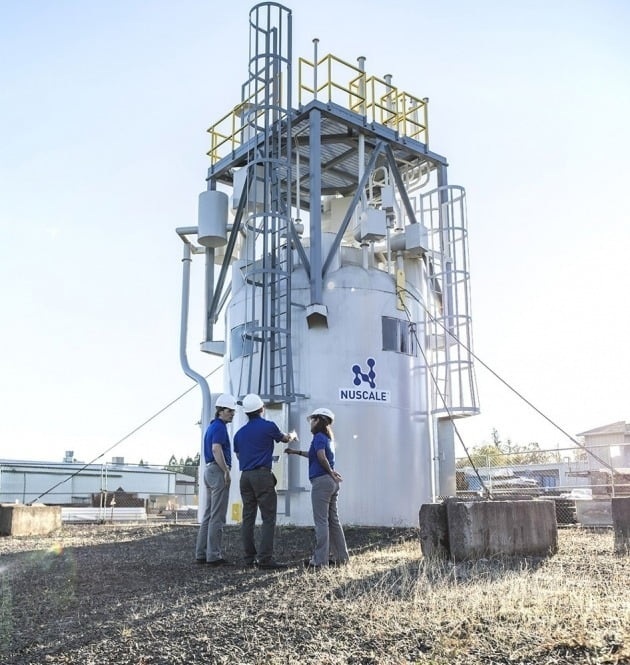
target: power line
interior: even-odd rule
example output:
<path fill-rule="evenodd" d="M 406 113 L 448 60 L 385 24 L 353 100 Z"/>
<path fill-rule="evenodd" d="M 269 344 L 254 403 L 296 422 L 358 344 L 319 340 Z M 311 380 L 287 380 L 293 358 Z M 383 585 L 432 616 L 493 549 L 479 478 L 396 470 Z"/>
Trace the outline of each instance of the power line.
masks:
<path fill-rule="evenodd" d="M 445 397 L 440 388 L 437 379 L 432 371 L 426 355 L 418 338 L 416 328 L 411 319 L 410 312 L 400 297 L 400 293 L 407 290 L 401 287 L 397 287 L 397 295 L 400 303 L 404 310 L 410 325 L 410 328 L 416 341 L 417 348 L 419 349 L 424 361 L 427 370 L 431 378 L 445 410 L 450 419 L 455 433 L 483 489 L 485 494 L 488 498 L 493 499 L 492 494 L 481 477 L 476 466 L 473 461 L 455 423 Z"/>
<path fill-rule="evenodd" d="M 128 433 L 89 462 L 85 464 L 76 471 L 57 483 L 41 494 L 30 503 L 34 503 L 54 490 L 61 485 L 67 482 L 87 468 L 140 430 L 176 403 L 195 388 L 199 385 L 195 383 L 164 406 Z M 203 378 L 209 378 L 223 366 L 218 366 Z"/>
<path fill-rule="evenodd" d="M 605 467 L 611 471 L 613 485 L 615 472 L 613 467 L 597 455 L 589 448 L 575 439 L 559 425 L 538 408 L 521 393 L 489 366 L 480 358 L 463 342 L 456 337 L 442 322 L 435 318 L 427 308 L 413 293 L 406 289 L 399 287 L 399 292 L 405 292 L 421 306 L 429 317 L 431 321 L 436 323 L 458 344 L 497 379 L 536 412 L 577 446 L 591 456 Z"/>

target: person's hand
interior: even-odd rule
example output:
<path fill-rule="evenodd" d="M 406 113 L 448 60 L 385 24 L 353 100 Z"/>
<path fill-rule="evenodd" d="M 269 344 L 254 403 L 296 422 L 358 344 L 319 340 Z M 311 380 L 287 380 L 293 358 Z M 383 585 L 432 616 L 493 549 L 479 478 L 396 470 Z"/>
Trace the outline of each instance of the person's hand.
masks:
<path fill-rule="evenodd" d="M 336 482 L 342 482 L 343 478 L 342 477 L 338 472 L 333 470 L 331 475 Z"/>
<path fill-rule="evenodd" d="M 288 447 L 284 450 L 285 455 L 286 454 L 291 454 L 295 452 L 294 450 Z"/>
<path fill-rule="evenodd" d="M 230 470 L 229 469 L 224 472 L 224 480 L 225 484 L 230 484 L 231 482 Z"/>

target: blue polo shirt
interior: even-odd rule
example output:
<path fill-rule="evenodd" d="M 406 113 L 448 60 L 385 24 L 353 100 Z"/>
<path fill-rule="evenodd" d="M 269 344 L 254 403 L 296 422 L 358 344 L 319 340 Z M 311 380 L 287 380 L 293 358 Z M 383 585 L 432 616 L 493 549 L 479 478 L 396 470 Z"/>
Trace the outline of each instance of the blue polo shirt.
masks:
<path fill-rule="evenodd" d="M 220 444 L 222 448 L 225 461 L 228 467 L 231 467 L 231 449 L 229 436 L 225 422 L 219 418 L 212 420 L 205 433 L 204 438 L 204 456 L 206 464 L 215 461 L 212 449 L 212 444 Z"/>
<path fill-rule="evenodd" d="M 239 455 L 239 465 L 241 472 L 261 467 L 271 468 L 274 446 L 274 442 L 281 441 L 284 435 L 275 423 L 260 417 L 254 417 L 238 430 L 234 437 L 234 451 Z"/>
<path fill-rule="evenodd" d="M 327 472 L 322 465 L 318 458 L 317 453 L 318 450 L 324 450 L 327 459 L 332 469 L 334 469 L 334 445 L 330 439 L 322 432 L 318 432 L 314 436 L 310 446 L 308 454 L 309 462 L 309 480 L 327 474 Z"/>

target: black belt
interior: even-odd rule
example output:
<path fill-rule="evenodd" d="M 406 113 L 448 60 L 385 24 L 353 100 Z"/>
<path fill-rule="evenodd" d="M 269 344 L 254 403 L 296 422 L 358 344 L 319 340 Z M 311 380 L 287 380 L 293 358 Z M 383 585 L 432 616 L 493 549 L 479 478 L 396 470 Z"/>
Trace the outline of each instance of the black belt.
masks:
<path fill-rule="evenodd" d="M 251 469 L 247 469 L 250 470 L 254 470 L 265 469 L 271 471 L 271 467 L 263 466 L 258 466 Z"/>

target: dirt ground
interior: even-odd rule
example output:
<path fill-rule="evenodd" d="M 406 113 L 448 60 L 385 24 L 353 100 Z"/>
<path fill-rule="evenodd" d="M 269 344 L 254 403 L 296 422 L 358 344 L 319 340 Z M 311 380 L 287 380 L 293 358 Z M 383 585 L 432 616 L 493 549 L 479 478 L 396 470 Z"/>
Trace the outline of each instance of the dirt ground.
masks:
<path fill-rule="evenodd" d="M 284 527 L 276 529 L 275 558 L 293 565 L 282 571 L 265 571 L 239 566 L 215 568 L 194 563 L 195 525 L 67 526 L 49 538 L 0 538 L 0 665 L 173 665 L 194 663 L 259 665 L 490 665 L 571 664 L 626 665 L 630 663 L 630 557 L 614 556 L 611 532 L 590 534 L 576 529 L 559 532 L 559 554 L 542 560 L 486 561 L 459 564 L 428 562 L 421 557 L 417 529 L 345 528 L 351 559 L 349 566 L 312 573 L 299 565 L 309 556 L 314 540 L 312 529 Z M 227 527 L 225 534 L 226 556 L 238 563 L 241 552 L 238 527 Z"/>
<path fill-rule="evenodd" d="M 274 642 L 286 633 L 286 625 L 292 622 L 297 660 L 283 658 L 282 662 L 301 662 L 300 607 L 290 607 L 281 593 L 289 586 L 311 584 L 313 573 L 304 572 L 301 564 L 310 554 L 314 540 L 312 529 L 283 527 L 277 529 L 274 552 L 276 559 L 292 566 L 280 572 L 247 569 L 240 564 L 240 534 L 237 527 L 226 527 L 224 541 L 226 554 L 235 566 L 215 568 L 194 563 L 195 525 L 137 526 L 93 525 L 89 526 L 65 526 L 61 533 L 48 537 L 26 538 L 0 538 L 0 662 L 6 665 L 46 664 L 50 663 L 140 665 L 188 663 L 275 663 Z M 345 532 L 351 555 L 406 539 L 417 539 L 416 529 L 388 529 L 350 528 Z M 316 609 L 325 613 L 325 603 Z"/>

